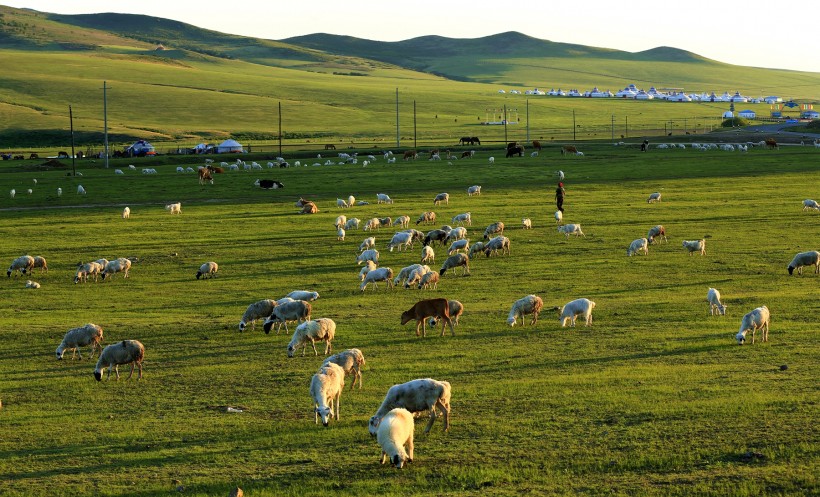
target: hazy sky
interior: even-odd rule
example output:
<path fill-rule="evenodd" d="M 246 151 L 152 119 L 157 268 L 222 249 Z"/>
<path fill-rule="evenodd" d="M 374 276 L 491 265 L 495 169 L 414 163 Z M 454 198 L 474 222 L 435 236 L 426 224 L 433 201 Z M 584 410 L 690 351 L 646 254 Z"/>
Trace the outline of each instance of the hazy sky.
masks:
<path fill-rule="evenodd" d="M 112 12 L 141 14 L 171 19 L 222 32 L 276 40 L 314 33 L 331 33 L 373 40 L 396 41 L 427 35 L 439 35 L 454 38 L 476 38 L 508 31 L 516 31 L 540 39 L 636 52 L 660 46 L 669 46 L 690 51 L 713 60 L 739 65 L 820 72 L 819 40 L 820 4 L 817 0 L 792 0 L 771 4 L 748 1 L 694 0 L 653 2 L 582 0 L 562 2 L 534 1 L 513 2 L 488 0 L 414 0 L 408 1 L 320 0 L 304 1 L 236 0 L 225 2 L 174 0 L 103 1 L 95 0 L 30 0 L 2 2 L 9 6 L 66 14 Z"/>

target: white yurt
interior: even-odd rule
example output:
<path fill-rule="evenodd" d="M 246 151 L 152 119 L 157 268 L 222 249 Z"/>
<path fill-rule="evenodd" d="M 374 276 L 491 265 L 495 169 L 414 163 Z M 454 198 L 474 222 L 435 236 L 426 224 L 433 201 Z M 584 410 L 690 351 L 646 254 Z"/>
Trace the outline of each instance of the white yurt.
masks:
<path fill-rule="evenodd" d="M 231 139 L 227 139 L 221 143 L 217 146 L 217 153 L 243 153 L 244 151 L 241 144 L 235 140 Z"/>

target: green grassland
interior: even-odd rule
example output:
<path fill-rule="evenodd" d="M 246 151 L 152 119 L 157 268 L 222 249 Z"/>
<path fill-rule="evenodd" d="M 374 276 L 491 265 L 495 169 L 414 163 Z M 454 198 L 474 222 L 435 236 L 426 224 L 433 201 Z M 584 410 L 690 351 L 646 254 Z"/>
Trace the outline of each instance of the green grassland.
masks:
<path fill-rule="evenodd" d="M 237 485 L 253 496 L 310 495 L 816 495 L 818 491 L 817 381 L 818 373 L 817 275 L 788 276 L 786 266 L 796 252 L 817 249 L 818 213 L 801 211 L 802 199 L 816 197 L 818 152 L 808 147 L 754 148 L 746 154 L 655 149 L 642 155 L 636 148 L 588 145 L 583 156 L 562 157 L 551 149 L 540 156 L 487 161 L 488 150 L 469 160 L 386 164 L 309 167 L 217 174 L 214 185 L 200 186 L 193 175 L 176 173 L 174 164 L 157 165 L 158 175 L 143 175 L 117 160 L 106 170 L 99 163 L 79 162 L 83 177 L 16 164 L 0 171 L 0 258 L 7 262 L 24 253 L 47 257 L 50 271 L 33 275 L 43 288 L 28 291 L 21 276 L 6 278 L 0 286 L 5 311 L 0 317 L 0 495 L 115 496 L 182 495 L 221 496 Z M 436 290 L 358 290 L 357 248 L 366 233 L 353 230 L 339 243 L 333 225 L 335 217 L 416 216 L 432 208 L 442 224 L 461 211 L 473 213 L 468 237 L 476 241 L 489 223 L 502 220 L 513 254 L 472 260 L 470 277 L 446 273 Z M 262 298 L 278 298 L 297 288 L 319 291 L 312 317 L 330 317 L 338 323 L 333 351 L 359 347 L 367 357 L 363 389 L 342 394 L 341 420 L 315 426 L 307 386 L 323 357 L 286 357 L 289 335 L 236 330 L 245 306 Z M 379 447 L 367 432 L 367 422 L 391 385 L 426 376 L 449 381 L 453 387 L 451 430 L 445 434 L 438 422 L 427 437 L 417 425 L 416 461 L 404 470 L 378 465 Z M 93 359 L 55 361 L 53 352 L 66 331 L 91 321 L 104 327 L 106 344 L 136 338 L 146 345 L 145 379 L 95 382 Z M 459 298 L 466 308 L 455 335 L 415 337 L 411 324 L 401 327 L 398 316 L 420 298 Z M 75 285 L 72 281 L 77 261 L 134 257 L 130 278 Z M 772 311 L 770 342 L 737 346 L 734 337 L 743 314 L 762 304 Z M 561 328 L 551 309 L 581 296 L 597 302 L 592 327 Z M 553 190 L 558 169 L 566 173 L 566 222 L 581 222 L 586 238 L 564 238 L 555 229 Z M 510 328 L 505 321 L 513 301 L 534 292 L 546 303 L 537 325 Z M 626 257 L 626 246 L 656 224 L 664 224 L 671 239 L 643 256 Z M 418 260 L 420 249 L 390 253 L 385 247 L 394 229 L 382 229 L 376 236 L 382 264 L 397 270 Z M 727 316 L 711 317 L 704 297 L 709 286 L 719 288 L 728 307 Z M 198 266 L 209 259 L 221 264 L 218 278 L 204 281 L 193 278 Z M 301 195 L 316 200 L 320 213 L 298 216 L 292 202 Z M 687 256 L 681 240 L 706 238 L 707 256 Z M 279 179 L 286 189 L 264 192 L 251 184 L 258 177 Z M 351 194 L 372 204 L 341 211 L 334 200 Z M 432 207 L 434 194 L 449 191 L 450 205 Z M 390 193 L 394 205 L 375 205 L 375 193 Z M 168 215 L 162 205 L 182 201 L 180 216 Z M 482 184 L 482 196 L 467 197 L 467 186 Z M 225 413 L 211 406 L 241 406 L 243 413 Z M 662 203 L 646 204 L 653 191 L 663 192 Z M 520 229 L 522 217 L 532 217 L 534 230 Z M 445 249 L 436 247 L 436 269 L 445 260 Z M 131 207 L 131 220 L 119 219 L 123 204 Z M 89 193 L 76 195 L 78 183 Z"/>

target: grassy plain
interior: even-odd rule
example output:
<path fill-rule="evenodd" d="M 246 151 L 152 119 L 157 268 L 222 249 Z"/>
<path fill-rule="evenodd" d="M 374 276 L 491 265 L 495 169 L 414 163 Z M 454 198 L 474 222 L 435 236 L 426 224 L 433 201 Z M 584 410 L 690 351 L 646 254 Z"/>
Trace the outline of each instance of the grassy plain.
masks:
<path fill-rule="evenodd" d="M 801 212 L 801 201 L 816 195 L 818 151 L 805 146 L 737 154 L 676 149 L 642 154 L 633 148 L 589 145 L 583 157 L 560 157 L 553 149 L 532 157 L 487 162 L 487 153 L 451 164 L 428 162 L 313 167 L 218 175 L 214 186 L 200 186 L 192 175 L 175 173 L 173 165 L 158 166 L 158 175 L 124 174 L 83 163 L 83 177 L 67 177 L 64 172 L 5 167 L 0 175 L 0 260 L 9 261 L 23 253 L 47 257 L 50 271 L 34 275 L 43 288 L 26 291 L 21 277 L 5 279 L 0 290 L 6 311 L 0 317 L 0 495 L 109 496 L 187 495 L 222 496 L 237 484 L 251 496 L 296 495 L 817 495 L 820 470 L 817 429 L 818 386 L 817 275 L 789 277 L 785 267 L 796 252 L 817 249 L 817 212 Z M 336 242 L 334 217 L 416 216 L 432 208 L 443 221 L 466 210 L 472 213 L 471 239 L 478 240 L 486 224 L 505 221 L 513 255 L 472 261 L 470 277 L 445 275 L 437 290 L 358 290 L 355 250 L 365 235 L 359 230 Z M 363 389 L 342 394 L 340 420 L 326 429 L 314 424 L 307 386 L 322 357 L 285 357 L 288 336 L 236 330 L 245 306 L 261 298 L 279 298 L 295 288 L 319 291 L 312 317 L 330 317 L 338 323 L 334 352 L 358 346 L 367 358 Z M 379 449 L 365 427 L 390 385 L 421 377 L 449 380 L 453 386 L 452 430 L 445 434 L 438 423 L 426 437 L 417 426 L 416 461 L 403 471 L 377 465 Z M 55 361 L 53 352 L 66 330 L 90 321 L 104 327 L 106 343 L 139 338 L 146 346 L 145 379 L 94 382 L 94 360 Z M 547 309 L 584 296 L 597 302 L 592 328 L 560 328 L 555 315 L 545 309 L 536 327 L 508 327 L 505 318 L 513 301 L 532 292 L 541 295 Z M 410 325 L 400 327 L 399 314 L 422 297 L 458 298 L 467 308 L 455 336 L 416 338 Z M 137 258 L 128 279 L 73 285 L 76 262 L 121 256 Z M 733 340 L 743 313 L 766 304 L 773 314 L 770 342 L 738 347 Z M 566 239 L 556 232 L 553 214 L 554 171 L 566 172 L 566 222 L 580 222 L 587 237 Z M 625 257 L 627 245 L 659 222 L 667 227 L 670 244 L 651 247 L 648 256 Z M 419 260 L 419 250 L 388 253 L 385 246 L 394 229 L 376 234 L 382 264 L 397 270 Z M 704 295 L 710 285 L 720 289 L 728 306 L 727 317 L 709 317 Z M 220 263 L 219 278 L 197 282 L 193 273 L 207 259 Z M 298 216 L 292 202 L 300 195 L 317 200 L 321 213 Z M 680 240 L 707 238 L 707 256 L 687 256 Z M 259 176 L 283 181 L 285 190 L 263 192 L 251 184 Z M 341 211 L 334 200 L 351 194 L 372 204 Z M 450 205 L 433 208 L 433 195 L 449 191 Z M 182 215 L 170 216 L 162 205 L 181 200 Z M 379 191 L 392 195 L 394 205 L 374 205 Z M 227 414 L 208 406 L 242 406 L 244 413 Z M 482 184 L 482 196 L 466 197 L 467 186 Z M 661 190 L 663 203 L 647 205 L 647 195 Z M 532 217 L 535 230 L 521 230 L 521 217 Z M 120 220 L 122 205 L 131 206 L 132 219 Z M 437 248 L 437 268 L 444 261 L 444 249 Z M 75 195 L 79 182 L 89 194 Z"/>

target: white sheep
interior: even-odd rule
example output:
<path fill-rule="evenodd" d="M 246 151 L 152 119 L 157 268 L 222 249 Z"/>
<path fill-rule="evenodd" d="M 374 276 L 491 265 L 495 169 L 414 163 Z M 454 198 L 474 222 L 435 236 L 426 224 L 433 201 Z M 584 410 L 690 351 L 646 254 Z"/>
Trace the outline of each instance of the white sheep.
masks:
<path fill-rule="evenodd" d="M 402 251 L 402 246 L 406 249 L 411 246 L 413 240 L 412 237 L 412 233 L 406 232 L 398 232 L 393 235 L 391 240 L 388 244 L 389 251 L 392 252 L 394 248 L 398 248 L 398 251 Z"/>
<path fill-rule="evenodd" d="M 458 224 L 471 226 L 471 212 L 466 212 L 457 215 L 453 217 L 451 221 L 454 225 Z"/>
<path fill-rule="evenodd" d="M 532 222 L 530 218 L 523 218 L 522 221 L 522 228 L 525 229 L 532 229 Z"/>
<path fill-rule="evenodd" d="M 434 223 L 436 219 L 436 213 L 432 211 L 428 211 L 422 213 L 416 221 L 416 225 L 423 223 L 423 224 Z"/>
<path fill-rule="evenodd" d="M 409 227 L 410 220 L 411 220 L 409 216 L 407 215 L 402 215 L 400 216 L 399 216 L 393 221 L 392 226 L 399 226 L 405 229 Z"/>
<path fill-rule="evenodd" d="M 19 271 L 21 275 L 26 274 L 27 270 L 30 274 L 34 266 L 34 258 L 28 255 L 23 255 L 13 260 L 10 266 L 7 271 L 7 277 L 10 277 L 14 271 Z"/>
<path fill-rule="evenodd" d="M 458 325 L 460 316 L 463 314 L 464 308 L 463 304 L 459 300 L 448 300 L 449 314 L 451 321 L 455 327 Z M 431 327 L 435 327 L 437 324 L 437 319 L 434 315 L 433 317 L 429 318 L 428 323 Z"/>
<path fill-rule="evenodd" d="M 385 203 L 386 204 L 393 204 L 393 199 L 390 198 L 388 194 L 379 193 L 375 196 L 377 196 L 377 204 Z"/>
<path fill-rule="evenodd" d="M 739 331 L 735 337 L 739 345 L 744 345 L 747 332 L 752 329 L 752 344 L 754 344 L 756 331 L 760 329 L 762 333 L 762 342 L 768 341 L 768 337 L 770 318 L 770 313 L 767 306 L 761 306 L 751 311 L 743 316 Z"/>
<path fill-rule="evenodd" d="M 431 271 L 423 275 L 418 285 L 418 289 L 430 288 L 432 286 L 433 289 L 437 289 L 437 285 L 440 279 L 440 275 L 434 271 Z"/>
<path fill-rule="evenodd" d="M 428 245 L 422 247 L 422 251 L 421 264 L 430 263 L 435 262 L 435 254 L 433 248 Z"/>
<path fill-rule="evenodd" d="M 453 228 L 449 230 L 445 239 L 444 243 L 457 240 L 465 239 L 467 235 L 467 230 L 464 226 L 460 227 Z"/>
<path fill-rule="evenodd" d="M 398 286 L 404 280 L 408 278 L 410 274 L 418 268 L 424 267 L 422 264 L 412 264 L 401 269 L 397 276 L 394 278 L 393 283 L 394 286 Z M 428 272 L 430 270 L 429 266 L 425 266 Z"/>
<path fill-rule="evenodd" d="M 511 243 L 509 238 L 501 235 L 495 237 L 485 244 L 484 245 L 484 252 L 487 258 L 494 253 L 499 253 L 509 255 L 511 254 Z"/>
<path fill-rule="evenodd" d="M 700 240 L 688 241 L 684 240 L 682 243 L 683 248 L 687 249 L 690 256 L 695 252 L 700 252 L 701 256 L 705 255 L 705 238 Z"/>
<path fill-rule="evenodd" d="M 468 196 L 480 195 L 481 193 L 481 186 L 479 185 L 473 185 L 475 186 L 468 187 L 467 192 Z"/>
<path fill-rule="evenodd" d="M 376 433 L 377 440 L 382 449 L 380 463 L 384 464 L 389 458 L 391 464 L 400 470 L 408 463 L 413 462 L 414 456 L 414 419 L 412 414 L 404 408 L 396 408 L 389 411 L 381 420 Z"/>
<path fill-rule="evenodd" d="M 132 377 L 135 365 L 139 368 L 138 379 L 142 379 L 142 362 L 144 358 L 145 349 L 143 344 L 136 340 L 124 340 L 121 342 L 106 346 L 100 355 L 93 374 L 98 382 L 102 379 L 102 370 L 108 367 L 108 379 L 110 379 L 111 370 L 115 370 L 117 381 L 120 377 L 118 370 L 118 365 L 130 364 L 131 368 L 128 380 Z"/>
<path fill-rule="evenodd" d="M 352 348 L 328 357 L 323 361 L 323 365 L 331 363 L 335 364 L 342 368 L 345 374 L 349 374 L 353 376 L 353 381 L 350 388 L 352 390 L 358 381 L 360 390 L 363 384 L 362 373 L 362 369 L 365 365 L 365 359 L 362 352 L 356 348 Z"/>
<path fill-rule="evenodd" d="M 485 246 L 484 242 L 479 241 L 470 246 L 469 250 L 468 255 L 471 259 L 476 255 L 483 253 Z"/>
<path fill-rule="evenodd" d="M 337 208 L 346 208 L 350 207 L 347 202 L 343 199 L 339 198 L 337 198 Z"/>
<path fill-rule="evenodd" d="M 119 272 L 123 272 L 124 278 L 128 278 L 128 273 L 131 267 L 132 263 L 129 259 L 125 258 L 118 258 L 118 259 L 108 262 L 100 273 L 104 281 L 109 274 L 113 278 L 113 274 Z"/>
<path fill-rule="evenodd" d="M 33 189 L 29 188 L 28 190 L 27 188 L 27 194 L 29 195 L 33 194 Z"/>
<path fill-rule="evenodd" d="M 292 300 L 282 302 L 280 299 L 270 315 L 263 324 L 263 329 L 266 334 L 269 334 L 270 330 L 274 324 L 277 324 L 277 335 L 281 330 L 283 323 L 288 332 L 287 322 L 291 321 L 301 322 L 302 321 L 307 322 L 310 318 L 312 307 L 309 302 Z"/>
<path fill-rule="evenodd" d="M 726 310 L 727 306 L 724 305 L 720 300 L 721 296 L 719 291 L 714 288 L 709 288 L 707 292 L 707 300 L 709 304 L 710 310 L 710 315 L 725 315 Z"/>
<path fill-rule="evenodd" d="M 656 238 L 660 241 L 668 242 L 665 229 L 663 225 L 657 225 L 649 229 L 646 239 L 647 238 L 649 244 L 653 244 Z"/>
<path fill-rule="evenodd" d="M 504 222 L 499 221 L 489 225 L 485 230 L 483 236 L 484 240 L 489 240 L 491 235 L 498 234 L 502 234 L 505 227 Z"/>
<path fill-rule="evenodd" d="M 372 231 L 373 229 L 377 229 L 381 227 L 381 222 L 379 218 L 370 218 L 365 224 L 363 231 Z"/>
<path fill-rule="evenodd" d="M 494 164 L 495 158 L 492 156 L 488 158 L 488 162 L 491 164 Z"/>
<path fill-rule="evenodd" d="M 453 254 L 462 250 L 467 251 L 469 250 L 469 239 L 461 239 L 453 242 L 450 246 L 448 250 L 448 255 L 453 255 Z"/>
<path fill-rule="evenodd" d="M 196 279 L 198 280 L 201 278 L 209 277 L 212 278 L 216 277 L 218 270 L 218 264 L 212 261 L 208 261 L 210 262 L 203 263 L 196 274 Z"/>
<path fill-rule="evenodd" d="M 319 370 L 312 378 L 310 386 L 310 393 L 313 403 L 315 422 L 317 425 L 320 417 L 323 426 L 328 427 L 330 418 L 339 419 L 340 398 L 344 387 L 344 371 L 341 367 L 334 363 L 329 363 L 322 366 Z"/>
<path fill-rule="evenodd" d="M 16 191 L 15 189 L 11 189 L 10 192 L 10 198 L 14 199 L 16 195 Z"/>
<path fill-rule="evenodd" d="M 434 205 L 438 205 L 442 202 L 446 204 L 449 204 L 449 194 L 447 193 L 439 193 L 434 199 Z"/>
<path fill-rule="evenodd" d="M 103 329 L 99 326 L 93 323 L 89 323 L 82 327 L 70 329 L 65 335 L 62 341 L 58 346 L 56 350 L 56 356 L 58 360 L 62 360 L 66 350 L 72 350 L 72 360 L 78 352 L 81 360 L 82 358 L 80 347 L 91 346 L 91 357 L 93 357 L 95 350 L 102 350 L 101 343 L 103 339 Z"/>
<path fill-rule="evenodd" d="M 40 283 L 31 280 L 27 280 L 25 284 L 25 288 L 38 289 L 41 287 Z"/>
<path fill-rule="evenodd" d="M 335 336 L 336 324 L 331 318 L 319 318 L 315 320 L 310 320 L 298 325 L 287 348 L 288 357 L 293 357 L 298 347 L 301 346 L 303 350 L 302 355 L 304 357 L 307 344 L 310 343 L 314 351 L 314 355 L 318 355 L 315 345 L 315 341 L 324 342 L 326 345 L 324 354 L 327 355 L 332 349 L 332 341 Z"/>
<path fill-rule="evenodd" d="M 364 265 L 359 273 L 360 279 L 360 281 L 363 281 L 367 273 L 377 268 L 377 265 L 372 261 L 366 261 Z"/>
<path fill-rule="evenodd" d="M 255 323 L 257 320 L 264 319 L 271 315 L 277 304 L 273 299 L 263 299 L 249 305 L 243 315 L 239 324 L 239 331 L 243 332 L 249 322 L 252 326 L 252 329 L 255 329 Z"/>
<path fill-rule="evenodd" d="M 559 233 L 564 233 L 567 239 L 573 233 L 576 237 L 581 236 L 585 236 L 581 229 L 581 224 L 568 224 L 562 225 L 557 228 Z"/>
<path fill-rule="evenodd" d="M 127 206 L 123 208 L 122 215 L 122 219 L 129 219 L 130 217 L 130 208 Z"/>
<path fill-rule="evenodd" d="M 358 229 L 360 223 L 360 219 L 356 218 L 350 218 L 352 219 L 348 219 L 344 226 L 344 229 L 348 231 L 351 230 Z"/>
<path fill-rule="evenodd" d="M 34 256 L 32 270 L 37 268 L 41 268 L 41 272 L 48 272 L 48 267 L 47 262 L 45 258 L 41 256 Z"/>
<path fill-rule="evenodd" d="M 375 247 L 375 243 L 376 243 L 375 237 L 369 237 L 364 239 L 362 243 L 360 244 L 359 249 L 360 252 L 364 252 L 364 251 Z"/>
<path fill-rule="evenodd" d="M 341 227 L 337 229 L 337 241 L 344 241 L 345 239 L 346 233 L 345 229 Z"/>
<path fill-rule="evenodd" d="M 97 262 L 91 262 L 79 265 L 74 279 L 75 284 L 81 282 L 87 282 L 89 276 L 93 275 L 95 279 L 95 282 L 98 281 L 98 277 L 105 267 Z"/>
<path fill-rule="evenodd" d="M 643 251 L 644 255 L 648 255 L 648 242 L 647 238 L 640 238 L 634 240 L 630 245 L 627 250 L 627 256 L 631 256 L 639 252 Z"/>
<path fill-rule="evenodd" d="M 421 281 L 424 275 L 432 271 L 428 265 L 423 265 L 419 264 L 411 266 L 414 268 L 410 271 L 405 284 L 405 289 L 415 286 Z"/>
<path fill-rule="evenodd" d="M 659 202 L 661 202 L 661 193 L 659 192 L 653 192 L 655 193 L 651 193 L 647 200 L 648 203 Z"/>
<path fill-rule="evenodd" d="M 178 203 L 174 203 L 166 205 L 165 208 L 167 210 L 172 214 L 180 214 L 181 212 L 181 202 L 176 202 Z"/>
<path fill-rule="evenodd" d="M 392 279 L 394 275 L 392 269 L 388 267 L 383 267 L 381 268 L 377 268 L 368 272 L 364 277 L 360 286 L 360 289 L 363 293 L 368 284 L 372 283 L 374 289 L 377 287 L 376 283 L 380 281 L 386 281 L 389 289 L 393 289 L 393 284 Z"/>
<path fill-rule="evenodd" d="M 339 215 L 336 219 L 334 223 L 334 227 L 339 228 L 345 228 L 347 221 L 347 219 L 345 215 Z"/>
<path fill-rule="evenodd" d="M 367 249 L 357 256 L 356 260 L 358 265 L 368 260 L 370 260 L 378 264 L 379 254 L 378 250 L 374 249 Z"/>
<path fill-rule="evenodd" d="M 458 267 L 463 267 L 462 275 L 463 273 L 465 275 L 470 274 L 469 269 L 469 255 L 461 253 L 456 253 L 456 254 L 449 256 L 445 261 L 442 267 L 439 271 L 439 275 L 443 276 L 445 272 L 449 269 L 454 269 Z"/>
<path fill-rule="evenodd" d="M 86 193 L 86 191 L 82 185 L 78 185 L 77 190 L 77 194 L 85 195 Z"/>
<path fill-rule="evenodd" d="M 62 195 L 62 188 L 57 188 L 57 195 L 58 197 Z"/>
<path fill-rule="evenodd" d="M 294 300 L 298 300 L 307 302 L 311 302 L 316 300 L 320 297 L 319 293 L 314 291 L 298 290 L 294 290 L 289 293 L 286 297 Z"/>
<path fill-rule="evenodd" d="M 554 218 L 559 226 L 562 221 L 563 217 L 563 213 L 559 210 L 557 211 L 555 211 Z"/>
<path fill-rule="evenodd" d="M 595 302 L 585 298 L 579 298 L 568 303 L 559 309 L 557 307 L 560 316 L 559 320 L 564 328 L 569 320 L 571 328 L 575 326 L 577 316 L 582 315 L 585 321 L 585 326 L 591 325 L 592 321 L 592 311 L 596 306 Z"/>
<path fill-rule="evenodd" d="M 524 315 L 532 314 L 532 318 L 531 325 L 535 325 L 539 314 L 543 307 L 543 300 L 538 295 L 530 294 L 514 302 L 508 316 L 507 323 L 512 327 L 516 326 L 519 316 L 523 327 L 525 324 Z"/>
<path fill-rule="evenodd" d="M 820 204 L 818 204 L 815 200 L 809 199 L 807 199 L 803 201 L 803 211 L 814 209 L 820 211 Z"/>
<path fill-rule="evenodd" d="M 451 386 L 449 382 L 426 378 L 412 380 L 406 383 L 394 385 L 388 389 L 387 393 L 380 407 L 370 419 L 369 424 L 369 431 L 371 435 L 376 436 L 380 423 L 387 413 L 396 408 L 403 408 L 412 413 L 430 412 L 430 418 L 423 433 L 428 433 L 433 425 L 437 416 L 437 410 L 440 410 L 444 418 L 444 431 L 448 431 L 450 426 L 449 422 L 451 391 Z"/>
<path fill-rule="evenodd" d="M 814 266 L 814 274 L 820 273 L 820 252 L 816 251 L 809 251 L 807 252 L 803 252 L 796 254 L 792 261 L 789 264 L 787 268 L 791 276 L 796 268 L 798 275 L 802 275 L 803 266 Z"/>
<path fill-rule="evenodd" d="M 352 195 L 350 195 L 347 200 L 347 204 L 351 207 L 355 205 L 356 201 L 355 197 Z"/>

